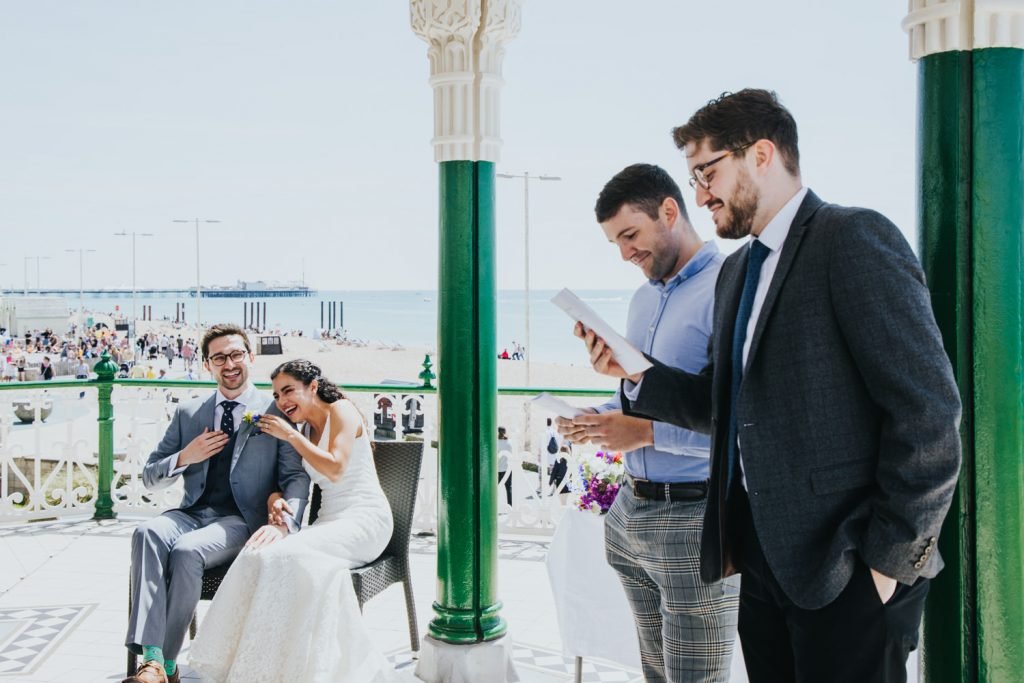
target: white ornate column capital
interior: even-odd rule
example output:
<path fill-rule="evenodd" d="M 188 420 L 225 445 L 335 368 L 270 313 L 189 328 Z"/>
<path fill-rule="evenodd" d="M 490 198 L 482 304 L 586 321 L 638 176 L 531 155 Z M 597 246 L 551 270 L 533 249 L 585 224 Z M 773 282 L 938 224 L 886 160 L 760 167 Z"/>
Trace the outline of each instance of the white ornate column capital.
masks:
<path fill-rule="evenodd" d="M 432 86 L 434 91 L 434 136 L 435 160 L 439 162 L 456 160 L 497 161 L 500 151 L 500 91 L 502 84 L 501 67 L 504 56 L 504 44 L 518 34 L 521 22 L 521 0 L 410 0 L 410 15 L 413 32 L 427 43 Z"/>
<path fill-rule="evenodd" d="M 1024 48 L 1024 0 L 909 0 L 909 12 L 902 22 L 902 28 L 908 33 L 910 40 L 910 59 L 915 60 L 940 52 L 961 51 L 997 47 Z"/>

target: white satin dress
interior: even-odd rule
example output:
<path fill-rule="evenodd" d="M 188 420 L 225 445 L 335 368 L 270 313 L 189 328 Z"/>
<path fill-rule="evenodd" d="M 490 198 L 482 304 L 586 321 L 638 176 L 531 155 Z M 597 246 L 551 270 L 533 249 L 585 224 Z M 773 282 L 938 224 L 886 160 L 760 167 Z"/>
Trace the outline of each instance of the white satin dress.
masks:
<path fill-rule="evenodd" d="M 382 683 L 393 680 L 394 670 L 372 642 L 363 623 L 349 570 L 377 558 L 391 539 L 393 523 L 390 507 L 377 479 L 370 442 L 364 426 L 339 482 L 333 483 L 303 461 L 312 481 L 322 488 L 322 505 L 316 523 L 259 550 L 242 550 L 225 577 L 191 647 L 188 664 L 199 673 L 205 683 L 279 683 L 290 680 L 311 683 Z M 318 446 L 326 450 L 330 435 L 329 420 Z"/>

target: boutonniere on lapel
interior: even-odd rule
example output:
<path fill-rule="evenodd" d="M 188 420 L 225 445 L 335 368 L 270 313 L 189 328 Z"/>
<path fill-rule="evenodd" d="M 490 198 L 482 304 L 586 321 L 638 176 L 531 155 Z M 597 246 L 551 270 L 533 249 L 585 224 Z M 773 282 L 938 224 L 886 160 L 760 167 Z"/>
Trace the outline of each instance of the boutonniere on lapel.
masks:
<path fill-rule="evenodd" d="M 255 430 L 252 436 L 258 436 L 261 432 L 258 423 L 261 417 L 261 414 L 250 411 L 246 411 L 242 416 L 243 423 L 255 429 Z"/>

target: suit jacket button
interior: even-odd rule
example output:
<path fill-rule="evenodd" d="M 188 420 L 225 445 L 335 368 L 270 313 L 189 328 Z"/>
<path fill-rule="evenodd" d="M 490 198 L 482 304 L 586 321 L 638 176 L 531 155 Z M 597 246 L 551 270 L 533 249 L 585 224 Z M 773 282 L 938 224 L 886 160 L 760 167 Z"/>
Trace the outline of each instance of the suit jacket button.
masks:
<path fill-rule="evenodd" d="M 914 564 L 914 568 L 917 569 L 921 569 L 923 566 L 923 562 L 919 561 Z"/>
<path fill-rule="evenodd" d="M 929 538 L 929 542 L 930 544 L 934 544 L 937 540 L 935 536 Z"/>
<path fill-rule="evenodd" d="M 919 558 L 919 562 L 924 562 L 928 559 L 928 555 L 926 554 L 922 554 Z"/>

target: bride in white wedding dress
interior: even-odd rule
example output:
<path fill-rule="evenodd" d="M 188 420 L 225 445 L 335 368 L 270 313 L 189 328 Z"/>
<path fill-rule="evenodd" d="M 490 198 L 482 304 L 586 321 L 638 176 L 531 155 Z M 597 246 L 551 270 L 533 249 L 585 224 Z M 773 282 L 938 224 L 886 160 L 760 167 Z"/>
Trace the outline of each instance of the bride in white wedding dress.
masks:
<path fill-rule="evenodd" d="M 392 680 L 394 671 L 372 643 L 363 624 L 349 569 L 374 560 L 390 541 L 393 522 L 390 508 L 377 478 L 367 429 L 357 408 L 310 361 L 298 360 L 282 364 L 271 375 L 277 405 L 292 423 L 305 423 L 300 432 L 284 419 L 264 415 L 257 421 L 264 438 L 288 439 L 300 455 L 312 481 L 322 488 L 321 509 L 316 523 L 290 536 L 281 516 L 292 513 L 286 502 L 275 493 L 268 502 L 270 522 L 253 535 L 226 575 L 192 645 L 188 661 L 206 683 L 302 681 L 306 683 L 377 683 Z"/>

